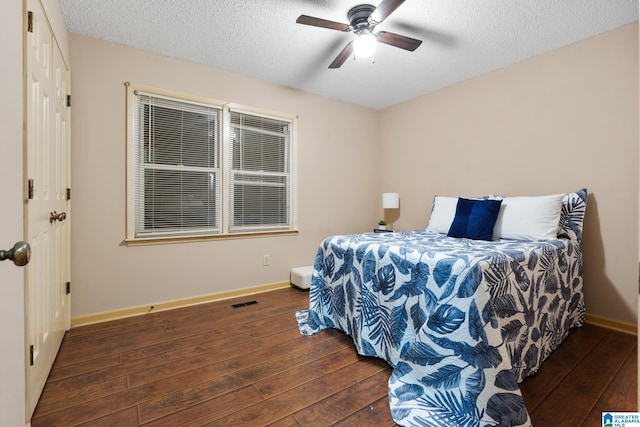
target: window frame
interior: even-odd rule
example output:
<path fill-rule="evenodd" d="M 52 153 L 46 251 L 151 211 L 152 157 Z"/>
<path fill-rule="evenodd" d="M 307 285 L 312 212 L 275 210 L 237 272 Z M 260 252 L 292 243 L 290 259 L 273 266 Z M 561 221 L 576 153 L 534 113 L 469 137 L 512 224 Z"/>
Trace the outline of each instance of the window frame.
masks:
<path fill-rule="evenodd" d="M 128 246 L 225 239 L 237 239 L 259 237 L 267 237 L 298 234 L 297 223 L 297 173 L 296 160 L 297 116 L 279 112 L 197 96 L 126 82 L 126 89 L 126 226 L 124 243 Z M 136 181 L 138 140 L 136 134 L 136 101 L 137 93 L 167 98 L 180 102 L 199 104 L 221 110 L 219 165 L 220 172 L 219 221 L 219 233 L 178 232 L 137 235 L 136 222 L 143 213 L 137 207 L 137 196 Z M 270 229 L 266 227 L 250 227 L 242 231 L 230 231 L 230 207 L 232 190 L 230 186 L 232 170 L 231 112 L 252 115 L 291 123 L 287 157 L 289 169 L 289 204 L 288 215 L 290 224 L 287 228 L 277 227 Z"/>

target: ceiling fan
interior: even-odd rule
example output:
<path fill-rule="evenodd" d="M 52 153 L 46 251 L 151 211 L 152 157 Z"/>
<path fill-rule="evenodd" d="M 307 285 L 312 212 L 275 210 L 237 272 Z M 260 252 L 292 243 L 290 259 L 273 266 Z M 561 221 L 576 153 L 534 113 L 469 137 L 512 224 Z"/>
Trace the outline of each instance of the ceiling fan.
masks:
<path fill-rule="evenodd" d="M 366 51 L 362 56 L 372 56 L 377 42 L 382 43 L 410 51 L 415 51 L 423 41 L 385 31 L 375 32 L 375 27 L 381 23 L 406 0 L 384 0 L 376 7 L 369 4 L 359 4 L 349 10 L 347 16 L 349 24 L 332 21 L 305 15 L 298 16 L 296 23 L 330 29 L 345 32 L 353 32 L 358 37 L 348 43 L 328 67 L 331 68 L 339 68 L 351 54 L 359 51 L 361 47 Z"/>

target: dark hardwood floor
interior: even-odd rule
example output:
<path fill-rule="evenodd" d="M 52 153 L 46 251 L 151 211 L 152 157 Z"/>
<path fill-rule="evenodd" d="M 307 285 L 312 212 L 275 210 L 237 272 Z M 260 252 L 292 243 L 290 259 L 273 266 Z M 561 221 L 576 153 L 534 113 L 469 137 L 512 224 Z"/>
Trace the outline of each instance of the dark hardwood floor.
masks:
<path fill-rule="evenodd" d="M 251 425 L 292 426 L 393 426 L 387 398 L 387 383 L 391 370 L 383 360 L 358 356 L 349 337 L 335 330 L 327 330 L 308 338 L 299 334 L 293 312 L 308 307 L 308 293 L 291 288 L 243 298 L 223 301 L 75 328 L 67 333 L 32 420 L 32 426 L 228 426 Z M 521 390 L 535 426 L 601 426 L 601 411 L 637 411 L 637 348 L 635 336 L 587 325 L 571 332 L 566 340 L 549 358 L 538 373 L 522 382 Z M 251 300 L 258 302 L 235 309 L 232 304 Z"/>

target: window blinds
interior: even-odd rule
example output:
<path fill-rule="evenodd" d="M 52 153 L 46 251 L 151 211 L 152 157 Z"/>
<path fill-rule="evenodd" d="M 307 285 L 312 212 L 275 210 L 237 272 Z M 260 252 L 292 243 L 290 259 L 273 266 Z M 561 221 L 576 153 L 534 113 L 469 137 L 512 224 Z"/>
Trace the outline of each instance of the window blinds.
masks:
<path fill-rule="evenodd" d="M 230 130 L 231 168 L 230 175 L 229 232 L 238 232 L 289 229 L 291 225 L 291 121 L 250 113 L 231 110 L 230 115 Z"/>
<path fill-rule="evenodd" d="M 156 95 L 137 92 L 135 97 L 134 136 L 136 140 L 135 161 L 135 173 L 136 237 L 202 234 L 219 233 L 221 229 L 220 200 L 221 194 L 220 137 L 221 109 L 206 105 L 184 101 Z"/>
<path fill-rule="evenodd" d="M 131 125 L 128 161 L 128 238 L 134 239 L 183 237 L 251 233 L 293 230 L 293 175 L 292 170 L 293 118 L 257 113 L 249 108 L 199 102 L 151 93 L 131 87 L 132 101 L 130 108 Z"/>

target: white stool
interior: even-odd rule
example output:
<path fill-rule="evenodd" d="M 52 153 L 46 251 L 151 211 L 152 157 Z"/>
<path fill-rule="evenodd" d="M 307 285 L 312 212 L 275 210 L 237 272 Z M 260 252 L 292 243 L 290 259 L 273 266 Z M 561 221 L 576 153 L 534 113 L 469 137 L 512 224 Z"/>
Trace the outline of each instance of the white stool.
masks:
<path fill-rule="evenodd" d="M 305 266 L 301 267 L 296 267 L 291 269 L 290 278 L 290 283 L 301 289 L 309 289 L 311 285 L 311 280 L 313 272 L 313 266 Z"/>

